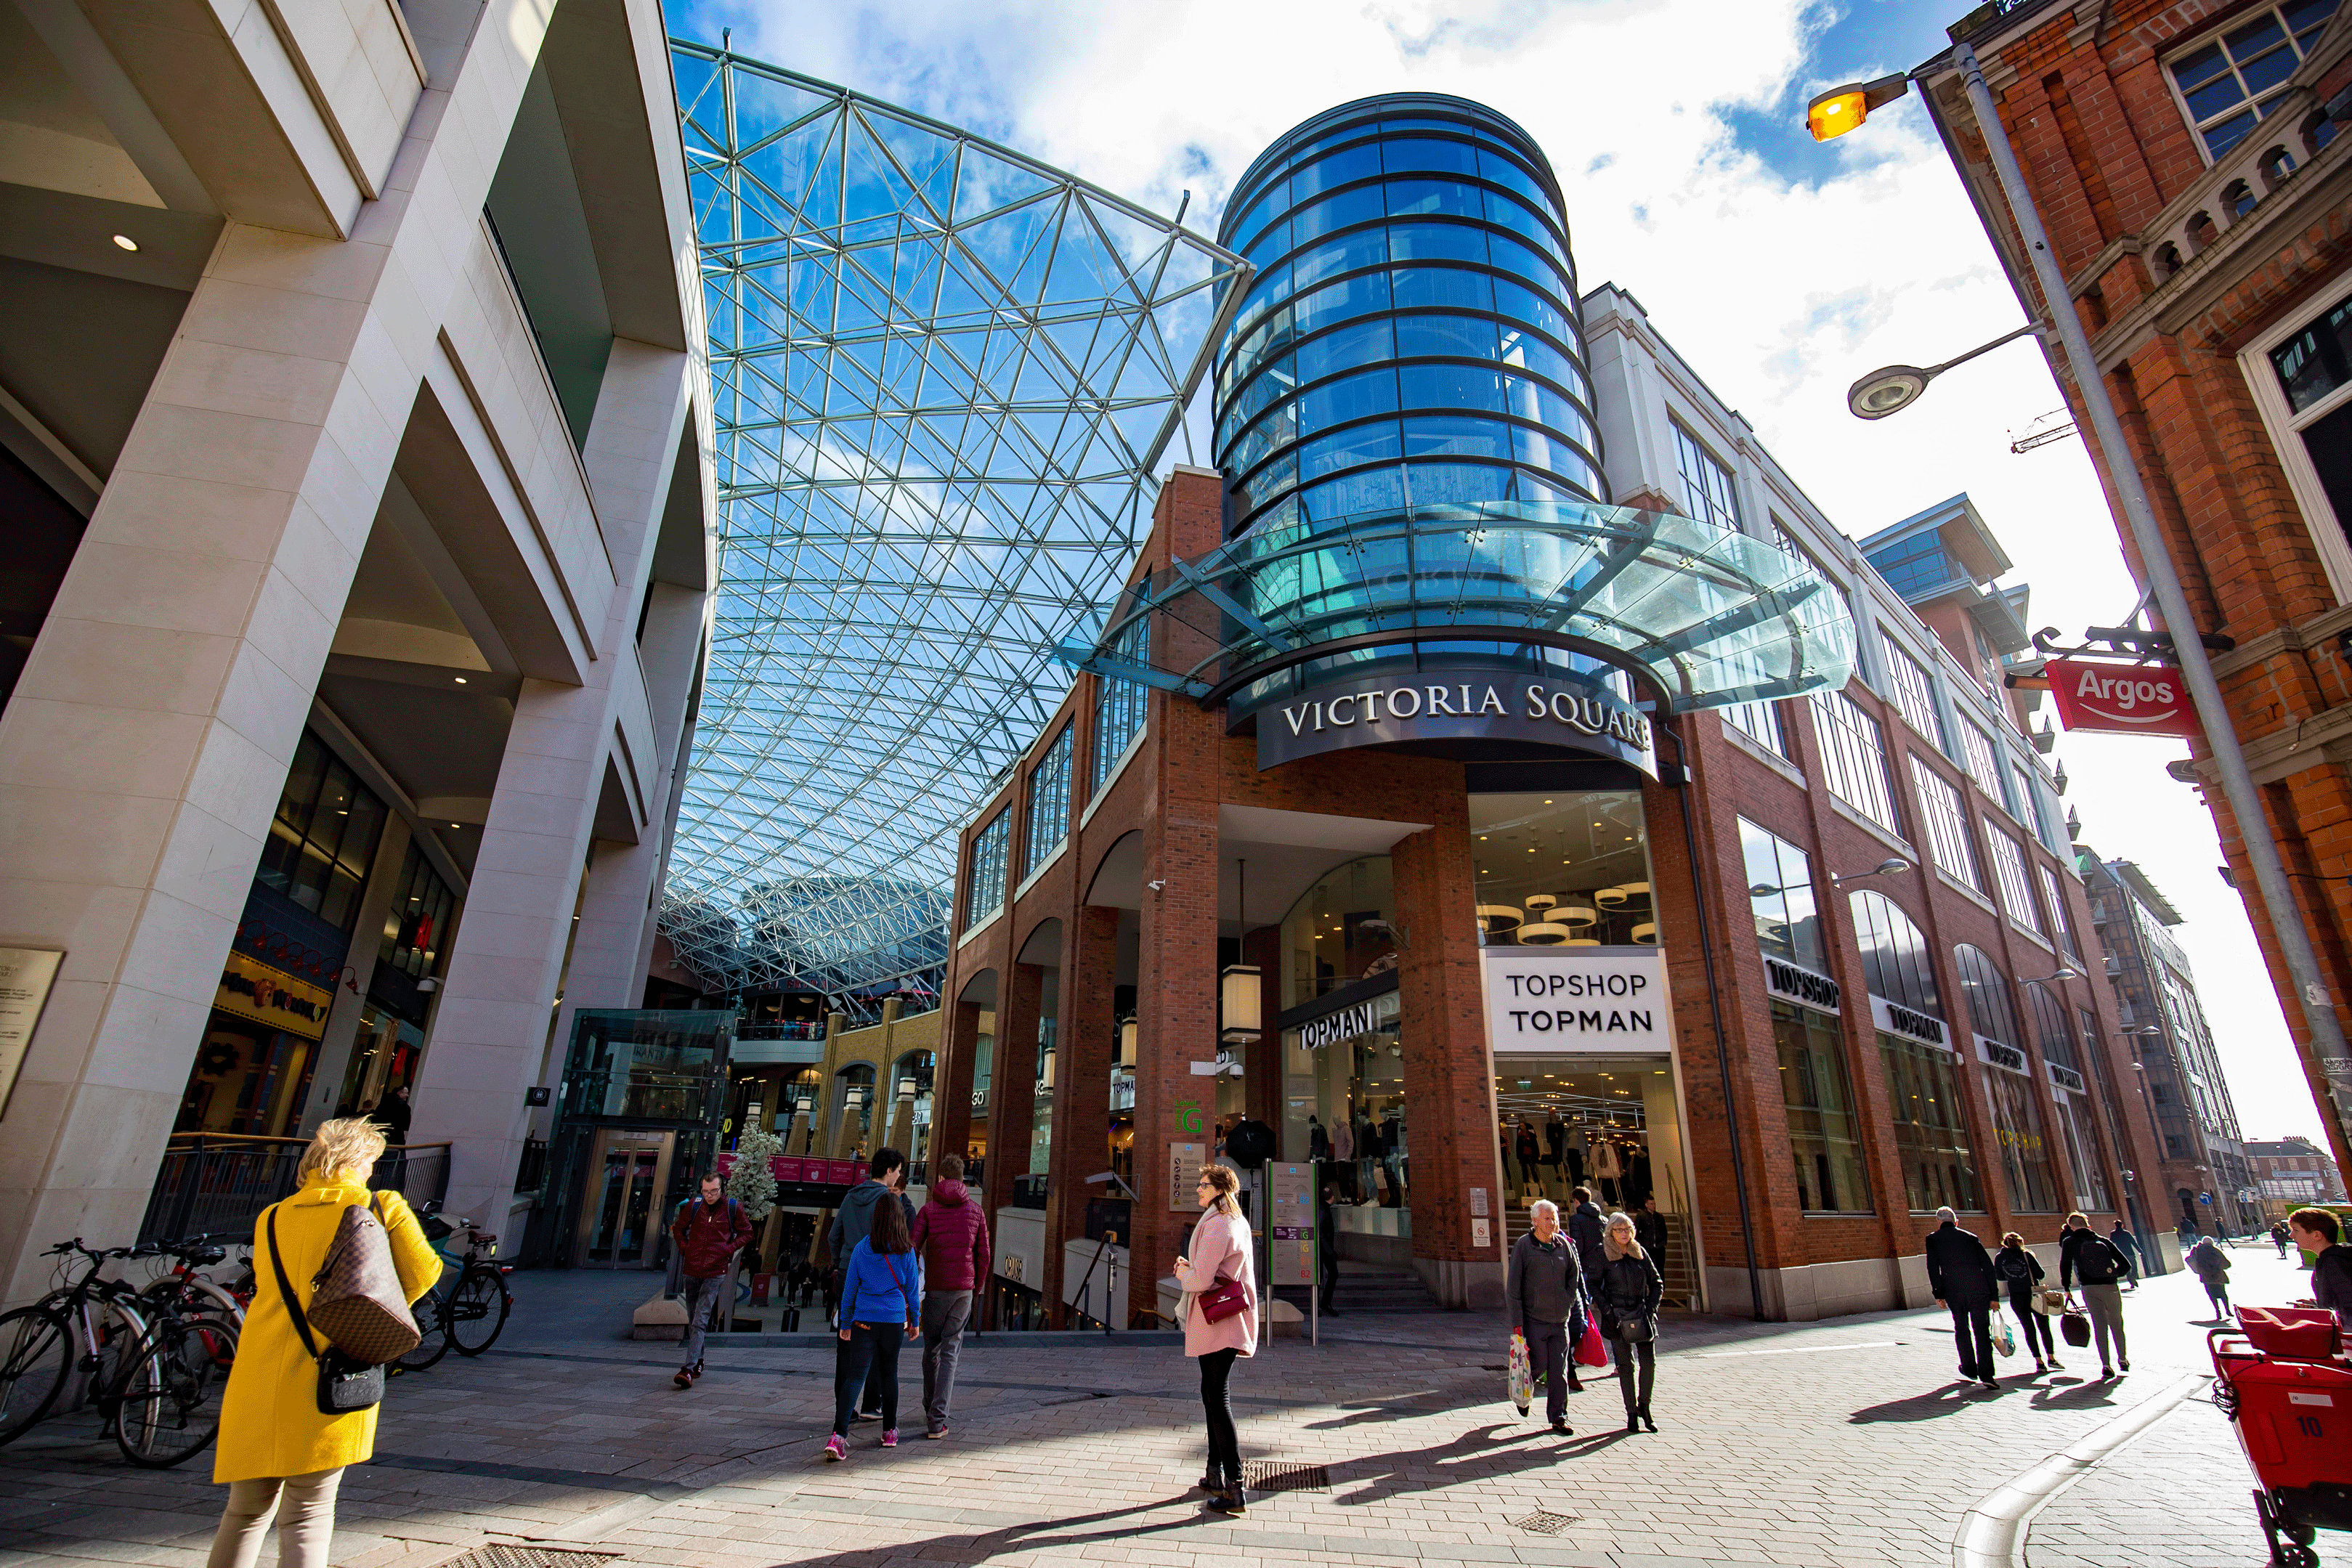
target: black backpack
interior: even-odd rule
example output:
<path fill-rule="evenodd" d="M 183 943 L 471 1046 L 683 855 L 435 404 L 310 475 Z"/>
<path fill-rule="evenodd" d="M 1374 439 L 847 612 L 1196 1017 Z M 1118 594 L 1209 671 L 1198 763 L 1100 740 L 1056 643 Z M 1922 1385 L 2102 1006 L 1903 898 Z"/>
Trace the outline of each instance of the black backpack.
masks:
<path fill-rule="evenodd" d="M 2084 1232 L 2085 1239 L 2081 1244 L 2074 1261 L 2076 1270 L 2085 1284 L 2111 1284 L 2128 1274 L 2129 1266 L 2111 1242 L 2092 1233 Z"/>

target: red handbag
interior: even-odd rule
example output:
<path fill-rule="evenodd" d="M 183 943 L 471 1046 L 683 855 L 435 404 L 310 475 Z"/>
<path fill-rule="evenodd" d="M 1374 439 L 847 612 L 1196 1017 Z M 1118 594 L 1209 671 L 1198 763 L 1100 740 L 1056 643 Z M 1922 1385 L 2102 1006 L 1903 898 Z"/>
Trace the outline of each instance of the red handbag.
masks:
<path fill-rule="evenodd" d="M 1601 1367 L 1608 1364 L 1608 1355 L 1603 1338 L 1593 1317 L 1588 1313 L 1585 1331 L 1580 1339 L 1574 1352 L 1574 1361 L 1579 1365 L 1590 1367 Z"/>
<path fill-rule="evenodd" d="M 1251 1293 L 1244 1281 L 1235 1279 L 1221 1281 L 1197 1297 L 1202 1316 L 1210 1322 L 1217 1322 L 1239 1314 L 1251 1304 Z"/>

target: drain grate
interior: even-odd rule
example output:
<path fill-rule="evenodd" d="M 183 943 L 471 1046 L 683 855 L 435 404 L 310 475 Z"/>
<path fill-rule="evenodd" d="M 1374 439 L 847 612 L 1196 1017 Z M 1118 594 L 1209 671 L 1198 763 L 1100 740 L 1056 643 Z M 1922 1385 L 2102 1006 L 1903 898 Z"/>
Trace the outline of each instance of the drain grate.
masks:
<path fill-rule="evenodd" d="M 553 1548 L 491 1542 L 477 1547 L 441 1565 L 441 1568 L 596 1568 L 625 1554 L 618 1552 Z"/>
<path fill-rule="evenodd" d="M 1534 1533 L 1557 1536 L 1576 1521 L 1577 1516 L 1538 1511 L 1522 1518 L 1507 1521 L 1513 1527 Z"/>
<path fill-rule="evenodd" d="M 1329 1490 L 1330 1481 L 1325 1465 L 1287 1464 L 1264 1460 L 1244 1461 L 1244 1485 L 1249 1490 L 1265 1492 Z"/>

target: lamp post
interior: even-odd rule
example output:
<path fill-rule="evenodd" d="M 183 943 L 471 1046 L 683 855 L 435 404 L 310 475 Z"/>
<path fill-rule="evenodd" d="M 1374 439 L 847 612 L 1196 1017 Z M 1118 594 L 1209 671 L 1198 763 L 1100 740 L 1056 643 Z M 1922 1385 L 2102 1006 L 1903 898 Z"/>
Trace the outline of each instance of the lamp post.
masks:
<path fill-rule="evenodd" d="M 2322 1069 L 2319 1108 L 2335 1118 L 2339 1144 L 2352 1144 L 2343 1103 L 2327 1064 L 2347 1058 L 2345 1035 L 2293 894 L 2261 800 L 2161 528 L 2153 513 L 2090 342 L 2084 333 L 1973 48 L 1962 40 L 1952 50 L 2013 222 L 2018 229 L 2099 451 L 2103 453 L 2157 608 L 2163 617 L 2281 954 Z M 1818 141 L 1859 127 L 1869 112 L 1907 92 L 1910 75 L 1833 89 L 1808 104 L 1808 126 Z M 1924 381 L 1884 411 L 1889 413 L 1915 400 Z"/>

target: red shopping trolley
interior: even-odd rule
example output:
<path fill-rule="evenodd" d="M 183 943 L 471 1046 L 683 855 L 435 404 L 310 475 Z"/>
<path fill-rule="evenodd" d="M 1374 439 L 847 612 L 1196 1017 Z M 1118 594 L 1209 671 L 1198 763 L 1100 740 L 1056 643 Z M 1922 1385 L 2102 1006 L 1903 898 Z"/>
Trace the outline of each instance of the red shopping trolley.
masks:
<path fill-rule="evenodd" d="M 2241 1329 L 2209 1331 L 2209 1350 L 2216 1371 L 2215 1401 L 2229 1417 L 2259 1485 L 2252 1494 L 2274 1568 L 2315 1568 L 2320 1560 L 2311 1545 L 2318 1530 L 2352 1531 L 2352 1362 L 2345 1356 L 2341 1328 L 2334 1313 L 2322 1308 L 2241 1308 Z"/>

